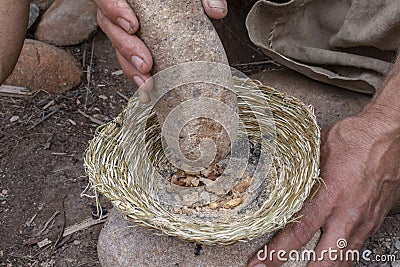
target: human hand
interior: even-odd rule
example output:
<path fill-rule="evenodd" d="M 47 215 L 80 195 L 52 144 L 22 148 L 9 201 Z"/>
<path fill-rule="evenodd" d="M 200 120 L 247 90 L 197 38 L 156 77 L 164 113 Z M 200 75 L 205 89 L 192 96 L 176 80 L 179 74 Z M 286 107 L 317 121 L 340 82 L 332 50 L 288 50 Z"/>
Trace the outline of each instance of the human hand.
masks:
<path fill-rule="evenodd" d="M 276 236 L 268 246 L 268 251 L 284 249 L 288 254 L 291 250 L 298 250 L 309 241 L 321 227 L 322 235 L 315 250 L 318 259 L 322 251 L 330 248 L 338 250 L 337 241 L 344 238 L 347 242 L 347 247 L 343 250 L 359 250 L 367 238 L 379 228 L 390 209 L 400 197 L 400 131 L 399 122 L 387 120 L 387 113 L 375 110 L 370 112 L 365 110 L 360 115 L 348 118 L 337 123 L 323 133 L 321 149 L 321 174 L 324 181 L 313 199 L 309 200 L 298 214 L 301 218 L 298 223 L 291 223 Z M 351 262 L 332 261 L 326 252 L 322 261 L 310 262 L 307 266 L 352 266 Z M 264 262 L 268 267 L 281 265 L 275 254 L 272 261 L 268 259 Z M 263 266 L 255 254 L 247 266 Z"/>
<path fill-rule="evenodd" d="M 138 19 L 133 11 L 125 0 L 94 0 L 98 7 L 98 24 L 111 41 L 116 51 L 117 57 L 122 69 L 127 77 L 134 82 L 140 87 L 146 80 L 150 78 L 150 71 L 152 68 L 153 62 L 151 54 L 146 46 L 135 34 L 139 27 Z M 202 0 L 204 9 L 208 16 L 212 18 L 219 19 L 225 17 L 227 13 L 227 4 L 226 0 Z"/>

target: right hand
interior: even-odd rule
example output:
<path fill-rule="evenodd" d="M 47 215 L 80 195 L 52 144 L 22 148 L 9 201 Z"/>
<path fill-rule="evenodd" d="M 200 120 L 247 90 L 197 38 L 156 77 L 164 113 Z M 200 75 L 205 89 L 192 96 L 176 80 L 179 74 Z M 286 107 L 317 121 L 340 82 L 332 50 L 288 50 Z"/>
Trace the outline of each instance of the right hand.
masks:
<path fill-rule="evenodd" d="M 99 25 L 103 31 L 111 41 L 116 51 L 117 57 L 122 69 L 127 77 L 134 82 L 140 87 L 146 80 L 150 78 L 150 73 L 153 63 L 152 57 L 150 52 L 144 43 L 135 34 L 139 27 L 139 22 L 134 12 L 125 0 L 94 0 L 98 7 L 97 17 Z M 215 19 L 220 19 L 226 16 L 227 12 L 227 4 L 226 0 L 202 0 L 204 9 L 207 15 Z"/>

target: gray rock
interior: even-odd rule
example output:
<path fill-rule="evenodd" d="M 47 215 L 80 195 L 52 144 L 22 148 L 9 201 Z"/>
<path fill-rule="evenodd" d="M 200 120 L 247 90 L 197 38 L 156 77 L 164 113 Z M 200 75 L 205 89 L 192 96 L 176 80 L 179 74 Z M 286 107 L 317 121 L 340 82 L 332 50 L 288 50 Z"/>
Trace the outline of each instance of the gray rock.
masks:
<path fill-rule="evenodd" d="M 27 26 L 28 30 L 35 22 L 39 16 L 40 11 L 37 5 L 36 5 L 32 3 L 31 2 L 30 7 L 29 20 L 28 27 Z"/>
<path fill-rule="evenodd" d="M 239 243 L 229 246 L 204 246 L 196 248 L 196 244 L 183 241 L 175 237 L 162 236 L 156 235 L 161 233 L 153 230 L 137 226 L 131 223 L 126 222 L 118 211 L 115 209 L 110 212 L 109 218 L 99 236 L 98 249 L 98 253 L 101 266 L 105 267 L 158 266 L 170 267 L 201 266 L 209 267 L 216 266 L 220 267 L 227 266 L 233 267 L 245 266 L 249 257 L 262 248 L 269 238 L 267 235 L 246 243 Z M 308 249 L 314 248 L 319 236 L 318 232 L 312 241 L 305 247 Z M 284 266 L 305 266 L 305 262 L 301 263 L 288 263 Z"/>
<path fill-rule="evenodd" d="M 400 250 L 400 239 L 396 239 L 398 240 L 395 240 L 394 247 L 398 250 Z"/>
<path fill-rule="evenodd" d="M 97 13 L 97 8 L 93 1 L 87 0 L 56 0 L 44 14 L 41 19 L 36 30 L 35 35 L 36 39 L 48 43 L 60 46 L 76 45 L 89 39 L 98 30 L 98 26 L 96 17 Z"/>
<path fill-rule="evenodd" d="M 18 116 L 13 116 L 10 118 L 10 122 L 12 123 L 16 122 L 20 120 L 20 117 Z"/>
<path fill-rule="evenodd" d="M 48 9 L 54 1 L 55 0 L 31 0 L 31 3 L 35 4 L 40 10 L 40 11 L 44 11 Z"/>

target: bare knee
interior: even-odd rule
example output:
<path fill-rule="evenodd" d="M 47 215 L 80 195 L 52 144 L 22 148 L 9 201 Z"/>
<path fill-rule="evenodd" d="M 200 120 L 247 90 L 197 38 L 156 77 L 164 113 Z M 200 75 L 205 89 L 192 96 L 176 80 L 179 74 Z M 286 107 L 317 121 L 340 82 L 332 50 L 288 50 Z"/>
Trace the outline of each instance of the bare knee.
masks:
<path fill-rule="evenodd" d="M 8 0 L 1 0 L 0 3 L 0 84 L 2 84 L 12 71 L 18 59 L 24 40 L 26 31 L 29 12 L 29 1 L 27 0 L 22 1 Z"/>

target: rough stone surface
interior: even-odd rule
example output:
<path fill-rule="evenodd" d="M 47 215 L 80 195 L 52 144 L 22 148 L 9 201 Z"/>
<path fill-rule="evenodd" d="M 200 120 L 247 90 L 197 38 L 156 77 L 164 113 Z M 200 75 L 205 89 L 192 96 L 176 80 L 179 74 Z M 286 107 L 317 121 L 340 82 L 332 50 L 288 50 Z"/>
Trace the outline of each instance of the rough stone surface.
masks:
<path fill-rule="evenodd" d="M 56 0 L 44 14 L 41 19 L 37 27 L 35 34 L 36 39 L 48 43 L 60 46 L 65 46 L 78 44 L 85 41 L 91 37 L 98 29 L 97 18 L 96 20 L 97 9 L 96 5 L 91 0 Z"/>
<path fill-rule="evenodd" d="M 158 2 L 145 0 L 127 0 L 137 15 L 140 25 L 138 34 L 148 47 L 154 58 L 154 73 L 182 63 L 200 61 L 220 63 L 228 65 L 228 61 L 224 48 L 212 23 L 204 12 L 201 1 L 183 1 L 165 0 L 161 6 Z M 179 143 L 182 153 L 187 159 L 194 160 L 200 158 L 199 145 L 202 139 L 212 139 L 217 148 L 215 162 L 224 158 L 230 150 L 230 141 L 224 129 L 236 128 L 236 123 L 231 123 L 224 128 L 209 118 L 216 118 L 221 112 L 221 108 L 216 105 L 207 107 L 208 114 L 213 114 L 205 120 L 193 119 L 180 130 Z M 200 83 L 196 84 L 192 83 L 189 85 L 183 86 L 166 94 L 155 106 L 155 111 L 161 126 L 166 117 L 172 110 L 185 101 L 202 97 L 212 98 L 228 106 L 231 114 L 237 110 L 237 100 L 234 93 L 222 87 Z M 181 111 L 181 118 L 196 118 L 200 112 L 202 105 L 192 105 L 192 110 L 186 109 Z M 226 77 L 230 78 L 230 71 L 228 67 L 225 71 L 221 70 L 217 72 L 223 78 L 217 77 L 222 81 Z M 204 160 L 196 167 L 207 167 L 211 162 Z M 171 77 L 171 80 L 181 79 L 182 74 L 176 78 Z M 198 74 L 202 71 L 195 71 L 189 75 Z M 184 78 L 181 82 L 188 82 Z M 205 70 L 206 73 L 213 72 Z M 233 84 L 222 84 L 228 86 Z"/>
<path fill-rule="evenodd" d="M 40 10 L 39 10 L 38 6 L 32 3 L 31 2 L 30 7 L 29 17 L 28 30 L 34 24 L 39 16 L 39 14 Z"/>
<path fill-rule="evenodd" d="M 301 100 L 306 104 L 310 104 L 315 108 L 315 112 L 319 126 L 322 128 L 326 127 L 337 121 L 358 113 L 368 104 L 371 99 L 371 96 L 366 95 L 339 88 L 319 82 L 313 80 L 295 72 L 287 69 L 280 70 L 263 71 L 250 77 L 260 81 L 264 84 L 293 96 Z"/>
<path fill-rule="evenodd" d="M 54 1 L 55 0 L 31 0 L 31 3 L 35 4 L 39 7 L 40 11 L 43 11 L 48 9 Z"/>
<path fill-rule="evenodd" d="M 268 241 L 268 237 L 264 236 L 252 241 L 245 243 L 239 243 L 229 246 L 202 246 L 200 251 L 197 249 L 199 255 L 195 255 L 196 248 L 196 244 L 183 241 L 175 237 L 161 236 L 157 236 L 158 232 L 143 227 L 139 227 L 125 221 L 117 210 L 113 209 L 99 237 L 98 248 L 98 253 L 101 266 L 106 267 L 129 267 L 133 266 L 138 267 L 146 266 L 183 267 L 201 266 L 208 267 L 245 267 L 249 257 L 259 250 Z M 312 240 L 304 249 L 310 249 L 314 248 L 321 233 L 317 233 Z M 305 266 L 304 262 L 300 263 L 288 263 L 284 266 Z"/>
<path fill-rule="evenodd" d="M 68 90 L 76 86 L 80 83 L 82 72 L 82 70 L 75 58 L 66 52 L 53 46 L 40 42 L 28 39 L 26 39 L 17 64 L 13 72 L 4 84 L 25 87 L 33 91 L 43 90 L 53 94 L 59 94 Z"/>

